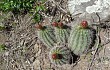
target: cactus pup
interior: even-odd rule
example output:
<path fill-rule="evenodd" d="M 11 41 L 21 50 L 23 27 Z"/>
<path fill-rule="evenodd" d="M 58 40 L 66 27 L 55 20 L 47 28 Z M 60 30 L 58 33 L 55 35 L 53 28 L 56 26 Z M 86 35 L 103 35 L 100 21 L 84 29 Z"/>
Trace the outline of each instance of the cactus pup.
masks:
<path fill-rule="evenodd" d="M 50 50 L 49 57 L 51 61 L 51 63 L 52 63 L 57 66 L 61 66 L 65 64 L 69 64 L 71 60 L 71 56 L 72 58 L 70 51 L 67 47 L 63 46 L 56 46 L 54 47 Z"/>
<path fill-rule="evenodd" d="M 88 49 L 90 49 L 92 47 L 95 40 L 96 34 L 95 35 L 95 30 L 94 29 L 89 27 L 88 24 L 88 22 L 86 21 L 82 21 L 81 23 L 73 27 L 73 29 L 71 31 L 70 36 L 68 40 L 68 46 L 71 50 L 71 52 L 72 50 L 74 54 L 79 55 L 84 54 L 82 53 L 87 53 Z"/>
<path fill-rule="evenodd" d="M 55 27 L 55 33 L 57 40 L 57 42 L 64 44 L 67 43 L 68 38 L 70 33 L 70 29 L 69 26 L 62 24 L 64 23 L 59 22 L 55 22 L 51 25 Z"/>
<path fill-rule="evenodd" d="M 53 47 L 56 42 L 56 40 L 55 35 L 53 29 L 49 26 L 43 26 L 40 24 L 39 23 L 36 27 L 38 30 L 39 28 L 38 33 L 38 38 L 43 42 L 45 46 L 49 48 Z"/>

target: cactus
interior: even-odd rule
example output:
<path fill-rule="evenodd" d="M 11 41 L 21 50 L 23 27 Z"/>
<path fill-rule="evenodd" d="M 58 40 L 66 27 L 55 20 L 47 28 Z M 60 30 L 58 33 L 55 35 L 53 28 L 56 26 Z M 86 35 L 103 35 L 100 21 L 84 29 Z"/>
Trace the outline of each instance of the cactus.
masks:
<path fill-rule="evenodd" d="M 69 49 L 68 49 L 64 46 L 56 46 L 54 47 L 50 50 L 49 56 L 51 61 L 51 63 L 52 63 L 57 66 L 61 66 L 65 64 L 69 64 L 71 60 L 71 54 Z"/>
<path fill-rule="evenodd" d="M 56 42 L 56 40 L 54 32 L 52 28 L 48 26 L 43 26 L 39 24 L 37 27 L 39 29 L 38 32 L 38 38 L 43 42 L 45 46 L 49 48 L 53 47 Z"/>
<path fill-rule="evenodd" d="M 55 27 L 55 33 L 57 41 L 58 42 L 63 44 L 67 43 L 68 38 L 70 33 L 70 28 L 66 25 L 65 25 L 62 23 L 61 22 L 57 23 L 53 22 L 55 23 L 51 24 Z"/>
<path fill-rule="evenodd" d="M 95 40 L 96 35 L 95 34 L 95 30 L 89 27 L 87 21 L 82 21 L 82 22 L 74 27 L 73 28 L 70 34 L 70 36 L 68 40 L 68 46 L 71 50 L 71 52 L 72 50 L 74 54 L 79 55 L 84 54 L 82 53 L 87 53 L 88 49 L 92 47 Z"/>

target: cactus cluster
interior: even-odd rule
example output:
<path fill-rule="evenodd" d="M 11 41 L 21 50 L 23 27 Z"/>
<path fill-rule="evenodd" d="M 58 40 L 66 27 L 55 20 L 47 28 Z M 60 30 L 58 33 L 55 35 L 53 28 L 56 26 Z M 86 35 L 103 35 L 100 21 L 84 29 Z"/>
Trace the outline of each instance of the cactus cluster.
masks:
<path fill-rule="evenodd" d="M 36 26 L 38 30 L 38 38 L 43 42 L 45 46 L 51 49 L 49 55 L 51 62 L 56 65 L 60 65 L 67 64 L 69 63 L 71 58 L 71 54 L 70 52 L 74 53 L 75 55 L 80 56 L 82 54 L 87 53 L 90 48 L 92 48 L 93 44 L 95 41 L 96 33 L 94 29 L 88 26 L 88 22 L 86 21 L 82 21 L 81 23 L 76 25 L 72 28 L 70 30 L 70 27 L 60 22 L 55 22 L 51 24 L 53 25 L 48 26 L 44 26 L 40 25 L 40 24 Z M 59 46 L 55 47 L 55 43 L 56 44 L 59 43 L 61 44 Z M 65 45 L 65 42 L 67 46 L 66 46 L 65 48 L 65 46 L 62 47 L 61 45 Z M 66 47 L 68 47 L 68 49 L 66 48 Z"/>
<path fill-rule="evenodd" d="M 43 26 L 40 24 L 35 27 L 40 30 L 38 30 L 38 35 L 39 39 L 43 42 L 46 47 L 50 48 L 54 46 L 56 42 L 57 43 L 58 43 L 62 44 L 67 43 L 68 38 L 70 33 L 70 30 L 68 26 L 63 24 L 64 23 L 59 23 L 56 22 L 52 23 L 52 26 Z M 56 27 L 54 28 L 51 27 Z"/>
<path fill-rule="evenodd" d="M 50 50 L 49 56 L 52 63 L 56 65 L 60 66 L 64 64 L 69 64 L 70 60 L 71 62 L 71 56 L 72 58 L 70 50 L 67 48 L 63 46 L 56 46 Z"/>

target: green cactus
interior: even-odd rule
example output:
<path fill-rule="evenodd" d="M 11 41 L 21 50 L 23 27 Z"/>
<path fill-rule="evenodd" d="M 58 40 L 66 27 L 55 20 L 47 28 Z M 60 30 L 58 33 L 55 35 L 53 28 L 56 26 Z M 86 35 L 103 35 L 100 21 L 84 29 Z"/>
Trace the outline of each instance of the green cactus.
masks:
<path fill-rule="evenodd" d="M 50 48 L 54 46 L 56 42 L 56 40 L 54 32 L 52 28 L 48 26 L 40 26 L 39 28 L 40 30 L 38 32 L 38 38 L 43 42 L 46 47 Z M 42 27 L 43 27 L 43 28 L 42 29 Z"/>
<path fill-rule="evenodd" d="M 69 35 L 70 35 L 70 30 L 69 26 L 62 24 L 64 23 L 59 22 L 57 27 L 57 23 L 55 24 L 54 22 L 53 26 L 55 27 L 55 33 L 57 40 L 57 42 L 64 44 L 67 43 Z"/>
<path fill-rule="evenodd" d="M 56 26 L 55 31 L 56 37 L 58 42 L 63 43 L 67 43 L 68 38 L 70 33 L 70 29 L 68 28 L 57 28 Z"/>
<path fill-rule="evenodd" d="M 87 23 L 83 22 L 79 25 L 77 25 L 74 27 L 73 28 L 70 34 L 70 36 L 68 40 L 68 47 L 72 50 L 74 54 L 79 55 L 80 55 L 87 52 L 89 48 L 91 48 L 93 45 L 96 35 L 95 34 L 95 30 L 89 27 L 88 26 L 87 22 L 85 22 Z"/>
<path fill-rule="evenodd" d="M 52 63 L 57 66 L 61 66 L 65 64 L 69 64 L 71 60 L 71 56 L 72 57 L 69 49 L 64 46 L 55 46 L 55 47 L 51 49 L 49 55 L 51 62 Z"/>

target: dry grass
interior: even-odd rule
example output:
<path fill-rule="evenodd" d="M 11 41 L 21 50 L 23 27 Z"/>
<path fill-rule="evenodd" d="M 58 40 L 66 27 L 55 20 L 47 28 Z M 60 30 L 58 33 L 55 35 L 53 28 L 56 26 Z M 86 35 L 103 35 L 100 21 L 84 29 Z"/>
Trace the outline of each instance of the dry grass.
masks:
<path fill-rule="evenodd" d="M 6 45 L 6 50 L 0 53 L 0 70 L 74 70 L 85 70 L 88 68 L 88 64 L 89 64 L 91 60 L 91 56 L 87 56 L 84 60 L 83 56 L 80 61 L 77 64 L 65 65 L 61 67 L 54 66 L 54 65 L 50 63 L 50 61 L 48 57 L 48 53 L 49 49 L 48 49 L 41 43 L 37 37 L 37 31 L 35 27 L 34 28 L 35 24 L 33 24 L 33 20 L 31 18 L 29 14 L 26 14 L 28 15 L 15 17 L 14 16 L 10 19 L 8 19 L 4 22 L 3 23 L 7 25 L 11 26 L 13 27 L 9 30 L 5 30 L 0 32 L 0 43 Z M 63 20 L 63 23 L 77 22 L 78 24 L 78 21 L 74 19 L 78 19 L 80 18 L 75 16 L 73 21 L 71 17 L 67 12 L 67 10 L 65 4 L 66 4 L 66 0 L 51 0 L 46 2 L 46 6 L 48 6 L 51 12 L 46 12 L 48 13 L 42 12 L 40 13 L 45 17 L 43 21 L 44 24 L 47 25 L 56 20 L 61 19 L 62 22 Z M 105 29 L 101 29 L 100 35 L 102 43 L 103 44 L 104 44 L 103 48 L 97 56 L 96 54 L 96 57 L 93 63 L 93 66 L 91 70 L 110 70 L 110 43 L 105 44 L 106 42 L 110 40 L 110 39 L 107 39 L 109 35 L 107 37 L 105 33 L 110 34 L 110 30 Z M 106 22 L 107 27 L 110 22 Z M 69 25 L 73 24 L 71 23 L 72 24 L 67 24 Z M 12 25 L 15 24 L 14 26 Z M 92 17 L 91 19 L 93 19 Z M 105 25 L 105 22 L 104 23 Z"/>

